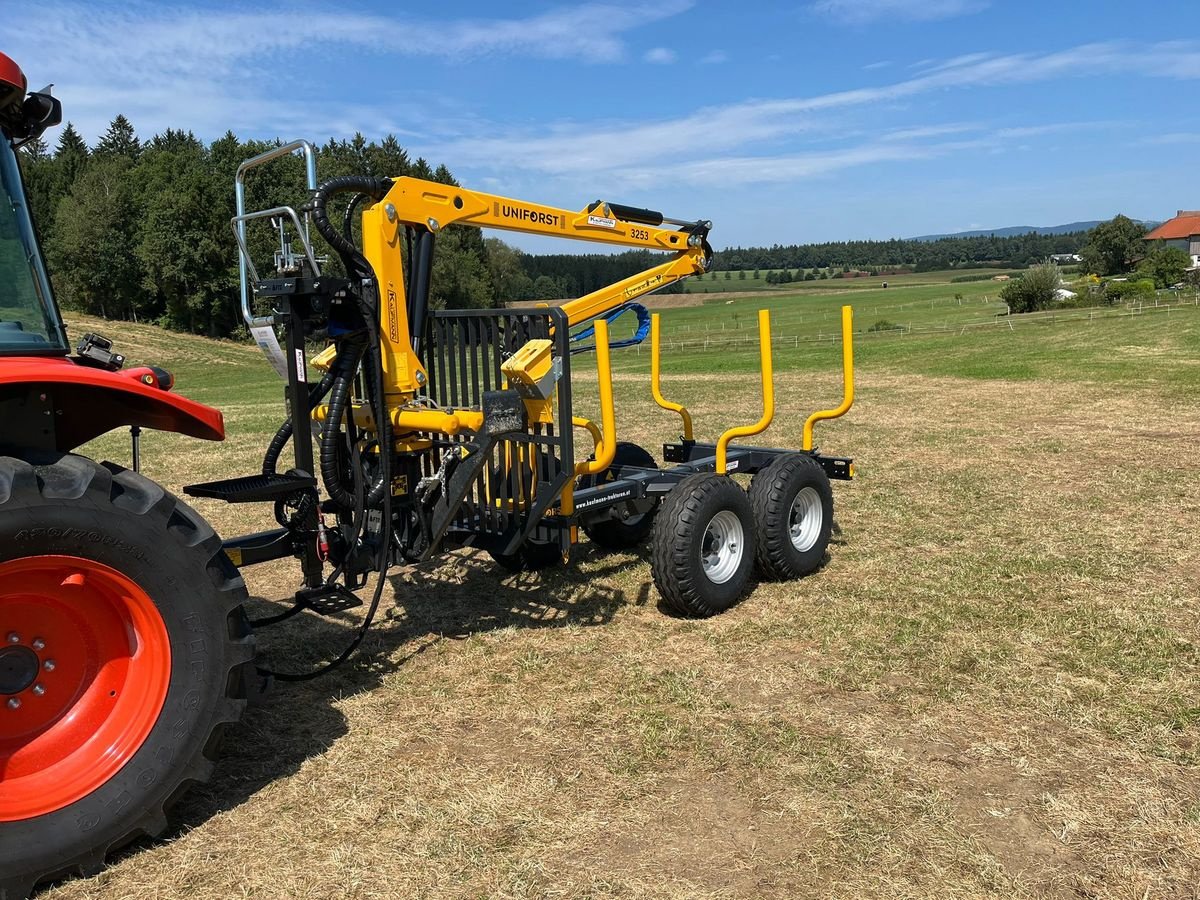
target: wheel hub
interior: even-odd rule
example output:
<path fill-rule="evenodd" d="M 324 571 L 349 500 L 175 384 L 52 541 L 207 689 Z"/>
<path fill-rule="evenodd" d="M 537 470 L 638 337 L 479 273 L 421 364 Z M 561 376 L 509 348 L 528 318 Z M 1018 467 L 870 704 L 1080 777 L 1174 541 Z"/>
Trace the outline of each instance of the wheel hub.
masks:
<path fill-rule="evenodd" d="M 744 551 L 743 529 L 740 521 L 734 513 L 728 510 L 722 510 L 715 515 L 706 528 L 701 540 L 700 553 L 701 563 L 706 576 L 715 584 L 723 584 L 731 578 L 739 567 Z"/>
<path fill-rule="evenodd" d="M 40 663 L 38 656 L 29 648 L 22 646 L 8 646 L 0 650 L 0 695 L 14 695 L 26 690 L 35 682 L 39 673 Z"/>
<path fill-rule="evenodd" d="M 133 759 L 158 720 L 171 678 L 171 651 L 166 626 L 152 598 L 133 579 L 95 560 L 63 555 L 43 555 L 0 561 L 0 768 L 0 823 L 20 821 L 59 810 L 96 790 Z"/>
<path fill-rule="evenodd" d="M 821 530 L 823 513 L 820 496 L 814 488 L 807 486 L 799 491 L 794 499 L 789 513 L 788 528 L 789 538 L 797 551 L 806 552 L 816 544 Z"/>

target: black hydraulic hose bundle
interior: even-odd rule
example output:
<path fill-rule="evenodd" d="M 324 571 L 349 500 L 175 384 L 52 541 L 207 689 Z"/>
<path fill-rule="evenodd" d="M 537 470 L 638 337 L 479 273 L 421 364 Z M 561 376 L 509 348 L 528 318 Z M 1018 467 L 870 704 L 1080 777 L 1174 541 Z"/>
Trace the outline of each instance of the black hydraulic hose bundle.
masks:
<path fill-rule="evenodd" d="M 262 470 L 264 475 L 276 475 L 278 461 L 280 454 L 291 438 L 293 432 L 292 419 L 288 418 L 279 428 L 272 438 L 264 455 Z M 317 404 L 326 396 L 333 385 L 334 376 L 332 371 L 325 373 L 320 382 L 310 391 L 310 406 Z"/>
<path fill-rule="evenodd" d="M 340 256 L 346 266 L 348 276 L 360 280 L 374 280 L 374 271 L 353 242 L 336 229 L 329 220 L 327 206 L 330 199 L 335 195 L 351 192 L 359 193 L 376 202 L 384 197 L 392 185 L 392 179 L 367 176 L 341 176 L 322 182 L 314 191 L 309 204 L 312 214 L 312 221 L 318 232 Z"/>
<path fill-rule="evenodd" d="M 338 435 L 348 407 L 355 375 L 362 359 L 365 348 L 362 342 L 345 340 L 339 346 L 337 355 L 329 373 L 333 378 L 327 406 L 327 414 L 321 434 L 319 450 L 319 467 L 323 483 L 332 500 L 340 506 L 346 508 L 354 508 L 357 498 L 343 485 L 343 473 L 340 466 Z"/>
<path fill-rule="evenodd" d="M 350 200 L 346 207 L 343 215 L 342 234 L 346 241 L 353 244 L 354 240 L 353 235 L 353 227 L 354 215 L 362 202 L 367 199 L 368 195 L 363 192 L 359 192 Z"/>
<path fill-rule="evenodd" d="M 382 514 L 377 581 L 366 615 L 349 645 L 334 659 L 306 673 L 286 673 L 260 669 L 262 673 L 287 682 L 307 681 L 327 673 L 346 662 L 360 645 L 376 616 L 390 565 L 393 529 L 392 514 L 392 474 L 393 432 L 387 405 L 378 319 L 379 294 L 373 269 L 346 234 L 339 234 L 329 221 L 326 208 L 330 197 L 354 190 L 377 202 L 385 195 L 392 182 L 385 178 L 346 176 L 325 181 L 315 190 L 310 203 L 313 225 L 342 259 L 349 277 L 358 281 L 362 289 L 358 299 L 368 336 L 365 349 L 361 342 L 345 339 L 330 370 L 332 377 L 327 415 L 322 434 L 320 453 L 322 479 L 331 497 L 341 505 L 355 509 L 357 534 L 366 508 L 382 502 Z M 369 490 L 364 487 L 359 473 L 355 473 L 355 491 L 347 491 L 341 480 L 341 472 L 337 464 L 337 442 L 355 373 L 363 364 L 364 386 L 377 431 L 379 454 L 379 477 Z"/>
<path fill-rule="evenodd" d="M 392 186 L 391 179 L 368 176 L 341 176 L 322 182 L 313 193 L 310 203 L 314 227 L 340 256 L 350 277 L 359 281 L 362 286 L 359 304 L 369 337 L 368 348 L 369 366 L 364 369 L 364 381 L 378 432 L 381 462 L 387 460 L 392 442 L 392 430 L 384 399 L 381 355 L 379 350 L 378 315 L 378 292 L 372 267 L 353 243 L 351 226 L 354 209 L 365 199 L 379 201 Z M 340 506 L 353 507 L 355 498 L 343 483 L 338 461 L 337 434 L 344 416 L 354 376 L 363 358 L 362 345 L 344 345 L 339 350 L 332 372 L 336 372 L 328 405 L 328 414 L 322 434 L 320 453 L 321 475 L 329 494 Z M 355 192 L 345 211 L 342 232 L 335 229 L 328 217 L 328 203 L 335 195 Z M 366 492 L 365 505 L 375 507 L 389 492 L 390 474 L 381 464 L 379 476 Z M 344 359 L 349 349 L 352 358 Z"/>

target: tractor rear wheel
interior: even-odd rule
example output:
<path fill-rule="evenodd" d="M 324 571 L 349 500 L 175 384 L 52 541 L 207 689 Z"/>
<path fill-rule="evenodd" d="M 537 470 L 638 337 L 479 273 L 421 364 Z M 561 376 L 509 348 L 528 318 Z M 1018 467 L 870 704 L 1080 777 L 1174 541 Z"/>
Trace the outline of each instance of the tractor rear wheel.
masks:
<path fill-rule="evenodd" d="M 254 649 L 243 607 L 247 592 L 242 579 L 223 552 L 219 538 L 197 513 L 156 484 L 131 471 L 71 454 L 0 456 L 0 900 L 24 897 L 38 882 L 61 875 L 99 871 L 108 853 L 142 835 L 156 836 L 166 829 L 165 811 L 189 784 L 208 780 L 221 730 L 241 717 Z"/>

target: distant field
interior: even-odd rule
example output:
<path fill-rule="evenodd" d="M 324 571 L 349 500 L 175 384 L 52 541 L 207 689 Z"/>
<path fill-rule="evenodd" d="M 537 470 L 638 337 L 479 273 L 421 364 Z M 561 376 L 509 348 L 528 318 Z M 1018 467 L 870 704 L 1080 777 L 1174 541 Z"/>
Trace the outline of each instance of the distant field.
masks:
<path fill-rule="evenodd" d="M 797 445 L 806 414 L 840 399 L 839 345 L 831 338 L 842 302 L 854 302 L 859 329 L 883 318 L 918 330 L 858 335 L 858 402 L 845 418 L 817 427 L 819 445 L 856 458 L 858 480 L 836 486 L 837 530 L 826 567 L 800 583 L 760 584 L 740 606 L 710 621 L 680 621 L 657 610 L 645 552 L 606 554 L 585 543 L 570 568 L 513 577 L 472 552 L 391 580 L 384 619 L 353 664 L 322 682 L 280 687 L 229 734 L 215 780 L 176 809 L 174 839 L 125 854 L 99 877 L 62 883 L 48 898 L 405 897 L 444 898 L 1192 897 L 1200 880 L 1200 552 L 1195 532 L 1200 496 L 1200 307 L 968 327 L 995 318 L 994 284 L 941 284 L 743 299 L 665 310 L 664 393 L 689 405 L 703 437 L 758 417 L 757 349 L 718 345 L 722 324 L 753 336 L 756 308 L 765 301 L 780 339 L 775 349 L 777 414 L 762 443 Z M 171 485 L 252 471 L 281 414 L 281 383 L 253 348 L 76 318 L 73 333 L 99 327 L 134 361 L 162 363 L 177 372 L 179 391 L 225 408 L 231 437 L 219 446 L 153 433 L 144 436 L 145 471 Z M 651 403 L 646 349 L 614 353 L 619 436 L 655 450 L 679 432 L 678 418 Z M 261 636 L 269 660 L 292 667 L 337 652 L 357 619 L 288 623 Z M 247 571 L 255 611 L 278 609 L 297 579 L 285 563 Z M 227 535 L 270 526 L 270 513 L 202 501 L 198 507 Z M 574 357 L 579 408 L 596 409 L 593 357 Z M 95 453 L 127 461 L 126 435 L 98 440 Z"/>
<path fill-rule="evenodd" d="M 785 284 L 768 284 L 766 280 L 768 272 L 781 270 L 760 270 L 758 279 L 754 278 L 753 270 L 743 272 L 735 271 L 721 271 L 687 279 L 684 284 L 688 293 L 718 293 L 728 291 L 818 291 L 848 289 L 869 289 L 880 288 L 885 281 L 890 287 L 945 283 L 956 277 L 1008 274 L 1010 270 L 989 268 L 947 270 L 930 272 L 843 278 L 816 279 L 812 281 L 795 281 Z"/>

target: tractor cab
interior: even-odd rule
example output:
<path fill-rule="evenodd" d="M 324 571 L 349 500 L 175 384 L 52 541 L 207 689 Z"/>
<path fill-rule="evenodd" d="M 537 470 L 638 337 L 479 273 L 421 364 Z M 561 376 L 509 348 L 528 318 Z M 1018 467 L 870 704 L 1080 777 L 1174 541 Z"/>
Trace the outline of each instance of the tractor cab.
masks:
<path fill-rule="evenodd" d="M 4 131 L 0 145 L 0 355 L 65 355 L 69 350 L 62 320 L 51 293 L 50 285 L 37 242 L 16 157 L 16 148 L 40 135 L 45 129 L 61 121 L 61 105 L 49 93 L 49 88 L 26 94 L 26 78 L 11 59 L 0 53 L 0 130 Z"/>
<path fill-rule="evenodd" d="M 51 294 L 49 281 L 39 252 L 21 182 L 15 152 L 10 140 L 0 141 L 0 355 L 62 355 L 68 352 L 65 330 Z"/>

